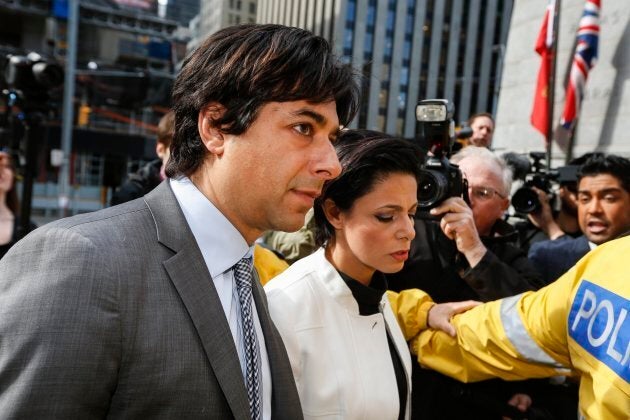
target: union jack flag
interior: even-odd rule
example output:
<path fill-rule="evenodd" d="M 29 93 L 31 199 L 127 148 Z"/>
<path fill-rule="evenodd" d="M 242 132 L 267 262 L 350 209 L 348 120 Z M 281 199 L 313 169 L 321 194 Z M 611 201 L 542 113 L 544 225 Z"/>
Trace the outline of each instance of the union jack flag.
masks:
<path fill-rule="evenodd" d="M 600 0 L 587 0 L 584 7 L 584 11 L 580 20 L 577 35 L 577 41 L 566 92 L 566 100 L 564 110 L 561 119 L 561 123 L 565 129 L 569 129 L 573 126 L 580 108 L 586 82 L 590 69 L 595 65 L 597 57 L 598 51 L 600 3 Z"/>

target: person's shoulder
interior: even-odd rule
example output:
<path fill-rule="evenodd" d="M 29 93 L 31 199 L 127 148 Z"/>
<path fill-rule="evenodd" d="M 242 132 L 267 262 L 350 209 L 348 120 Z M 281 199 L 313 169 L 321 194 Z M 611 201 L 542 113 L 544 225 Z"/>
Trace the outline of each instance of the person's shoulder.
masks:
<path fill-rule="evenodd" d="M 621 255 L 630 255 L 630 233 L 604 243 L 598 246 L 589 254 L 593 255 L 608 254 L 613 252 L 618 253 Z"/>
<path fill-rule="evenodd" d="M 95 242 L 97 238 L 119 237 L 126 235 L 141 227 L 147 226 L 151 223 L 149 210 L 141 198 L 124 204 L 88 213 L 84 213 L 50 222 L 36 229 L 23 239 L 30 241 L 39 240 L 52 240 L 56 238 L 67 239 L 71 236 L 76 238 L 82 237 L 89 241 Z"/>
<path fill-rule="evenodd" d="M 315 293 L 317 279 L 330 270 L 330 264 L 325 258 L 323 248 L 314 253 L 295 262 L 291 266 L 268 282 L 265 286 L 265 291 L 270 300 L 277 299 L 283 299 L 282 296 L 286 298 L 290 295 L 290 299 L 305 299 Z"/>
<path fill-rule="evenodd" d="M 322 327 L 323 312 L 330 308 L 326 299 L 327 294 L 321 283 L 321 271 L 327 271 L 321 259 L 325 259 L 322 252 L 317 252 L 296 262 L 285 271 L 268 282 L 264 287 L 268 302 L 270 312 L 273 320 L 281 331 L 285 330 L 298 331 Z"/>
<path fill-rule="evenodd" d="M 533 253 L 542 253 L 555 252 L 559 250 L 565 250 L 570 248 L 580 243 L 584 240 L 583 236 L 576 238 L 571 237 L 567 235 L 563 235 L 563 236 L 555 240 L 546 240 L 533 243 L 530 248 L 530 255 Z"/>

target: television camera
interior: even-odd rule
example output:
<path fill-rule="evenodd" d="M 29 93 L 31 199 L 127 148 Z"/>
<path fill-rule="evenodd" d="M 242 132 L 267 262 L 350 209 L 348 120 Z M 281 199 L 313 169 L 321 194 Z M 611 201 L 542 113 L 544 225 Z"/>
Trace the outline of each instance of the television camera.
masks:
<path fill-rule="evenodd" d="M 455 139 L 453 118 L 454 112 L 454 105 L 446 99 L 429 99 L 420 101 L 416 108 L 416 117 L 419 124 L 419 138 L 428 147 L 428 154 L 424 163 L 418 188 L 418 210 L 415 216 L 421 219 L 436 220 L 437 217 L 430 215 L 429 211 L 450 197 L 463 197 L 468 202 L 468 192 L 467 183 L 463 178 L 462 174 L 457 165 L 450 163 L 448 159 L 451 153 L 451 148 Z"/>
<path fill-rule="evenodd" d="M 543 162 L 545 156 L 545 152 L 530 152 L 531 164 L 527 159 L 511 154 L 504 155 L 504 159 L 512 168 L 516 178 L 520 178 L 524 180 L 524 185 L 515 192 L 512 197 L 511 202 L 517 215 L 537 214 L 541 210 L 542 205 L 537 194 L 532 188 L 535 187 L 545 192 L 552 203 L 556 198 L 554 187 L 555 184 L 564 185 L 569 185 L 577 183 L 577 165 L 568 165 L 553 169 L 546 168 Z"/>
<path fill-rule="evenodd" d="M 4 111 L 0 116 L 0 148 L 5 149 L 13 158 L 18 165 L 18 171 L 23 177 L 20 216 L 21 224 L 18 231 L 19 238 L 25 235 L 30 228 L 30 216 L 33 181 L 35 176 L 37 155 L 44 138 L 43 122 L 47 111 L 51 109 L 49 103 L 51 90 L 61 85 L 64 80 L 63 68 L 58 64 L 44 58 L 39 54 L 32 52 L 25 56 L 11 54 L 6 56 L 3 64 L 3 78 L 0 82 L 1 94 L 0 101 L 4 106 Z"/>

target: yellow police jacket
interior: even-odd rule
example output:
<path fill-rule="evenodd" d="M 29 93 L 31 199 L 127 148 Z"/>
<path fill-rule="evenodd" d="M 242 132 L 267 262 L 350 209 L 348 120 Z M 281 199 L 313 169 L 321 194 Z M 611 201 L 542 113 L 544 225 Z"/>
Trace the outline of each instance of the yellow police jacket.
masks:
<path fill-rule="evenodd" d="M 289 267 L 288 263 L 282 260 L 270 250 L 265 248 L 258 244 L 255 244 L 254 249 L 254 267 L 258 274 L 260 282 L 263 286 L 270 280 L 282 272 Z"/>
<path fill-rule="evenodd" d="M 481 380 L 494 377 L 510 380 L 566 374 L 570 368 L 581 377 L 579 394 L 581 415 L 589 419 L 630 419 L 630 304 L 630 235 L 600 246 L 588 254 L 558 280 L 537 292 L 529 292 L 481 305 L 452 319 L 458 333 L 455 339 L 442 332 L 427 329 L 411 341 L 412 353 L 417 354 L 420 364 L 465 382 Z"/>

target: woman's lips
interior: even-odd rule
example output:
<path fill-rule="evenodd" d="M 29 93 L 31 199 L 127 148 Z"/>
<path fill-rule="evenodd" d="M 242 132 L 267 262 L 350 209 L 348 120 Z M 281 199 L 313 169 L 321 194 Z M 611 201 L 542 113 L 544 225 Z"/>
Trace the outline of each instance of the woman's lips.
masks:
<path fill-rule="evenodd" d="M 405 251 L 400 251 L 389 254 L 398 261 L 405 261 L 408 259 L 409 251 L 407 250 Z"/>

